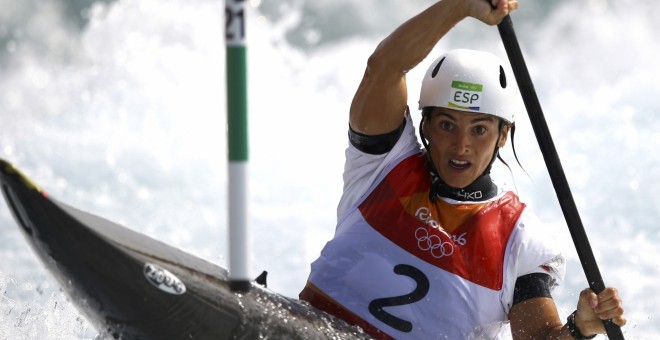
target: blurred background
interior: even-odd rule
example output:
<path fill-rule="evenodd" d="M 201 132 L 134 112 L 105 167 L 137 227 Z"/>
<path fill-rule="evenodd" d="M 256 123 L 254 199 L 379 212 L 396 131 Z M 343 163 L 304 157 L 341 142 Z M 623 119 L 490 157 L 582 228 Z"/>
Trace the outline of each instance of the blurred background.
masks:
<path fill-rule="evenodd" d="M 140 1 L 86 0 L 0 0 L 0 157 L 14 163 L 56 199 L 119 223 L 226 267 L 227 235 L 224 2 L 215 0 L 144 0 Z M 659 282 L 660 153 L 660 104 L 656 97 L 660 91 L 660 30 L 653 20 L 660 16 L 660 3 L 627 0 L 543 1 L 523 1 L 512 17 L 527 63 L 605 283 L 620 288 L 629 321 L 623 332 L 630 339 L 650 339 L 660 332 L 656 305 L 660 304 Z M 304 285 L 311 264 L 334 231 L 336 208 L 342 186 L 343 152 L 347 145 L 347 111 L 371 52 L 383 38 L 404 21 L 433 3 L 429 0 L 251 0 L 248 23 L 250 156 L 250 222 L 252 230 L 252 273 L 268 270 L 270 289 L 295 298 Z M 5 204 L 0 204 L 0 339 L 92 339 L 97 333 L 69 302 L 29 248 Z M 574 310 L 578 294 L 587 284 L 526 114 L 517 115 L 516 151 L 528 175 L 516 165 L 509 146 L 503 153 L 512 170 L 497 165 L 494 176 L 501 186 L 517 191 L 554 234 L 570 263 L 565 282 L 554 294 L 563 319 Z M 408 77 L 409 101 L 415 123 L 419 121 L 417 101 L 422 74 L 437 55 L 452 47 L 489 50 L 507 60 L 497 30 L 469 18 L 458 25 Z"/>

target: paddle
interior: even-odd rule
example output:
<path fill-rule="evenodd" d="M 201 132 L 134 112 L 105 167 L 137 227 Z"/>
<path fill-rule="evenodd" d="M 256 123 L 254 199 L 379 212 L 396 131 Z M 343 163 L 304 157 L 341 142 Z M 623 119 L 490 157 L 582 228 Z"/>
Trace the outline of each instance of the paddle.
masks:
<path fill-rule="evenodd" d="M 507 15 L 499 25 L 498 29 L 516 79 L 535 134 L 549 173 L 557 196 L 584 271 L 590 287 L 594 292 L 599 293 L 604 290 L 605 286 L 581 220 L 555 147 L 525 62 L 513 28 L 511 18 Z M 604 323 L 608 337 L 612 339 L 624 339 L 620 327 L 608 319 Z"/>

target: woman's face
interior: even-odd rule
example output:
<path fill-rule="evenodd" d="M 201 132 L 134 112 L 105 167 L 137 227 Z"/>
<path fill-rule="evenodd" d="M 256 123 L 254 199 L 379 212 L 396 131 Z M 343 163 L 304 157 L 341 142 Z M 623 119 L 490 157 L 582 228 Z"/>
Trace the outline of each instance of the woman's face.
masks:
<path fill-rule="evenodd" d="M 499 125 L 500 119 L 491 115 L 465 112 L 444 108 L 434 108 L 429 121 L 425 121 L 424 133 L 429 142 L 430 154 L 439 175 L 448 185 L 457 188 L 464 188 L 476 180 L 484 171 L 493 157 L 496 145 L 501 148 L 505 145 L 509 128 L 507 124 L 499 140 Z"/>

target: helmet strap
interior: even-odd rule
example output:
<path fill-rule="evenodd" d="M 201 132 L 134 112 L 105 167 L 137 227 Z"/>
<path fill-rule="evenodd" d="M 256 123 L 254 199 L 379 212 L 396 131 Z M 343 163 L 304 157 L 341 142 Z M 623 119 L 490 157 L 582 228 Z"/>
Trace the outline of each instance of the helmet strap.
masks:
<path fill-rule="evenodd" d="M 498 136 L 493 154 L 493 155 L 489 164 L 484 171 L 481 176 L 486 175 L 484 174 L 489 174 L 496 159 L 500 159 L 508 168 L 508 164 L 499 156 L 499 146 L 498 146 L 500 139 L 501 139 L 506 125 L 504 120 L 500 118 L 499 127 L 499 131 Z"/>

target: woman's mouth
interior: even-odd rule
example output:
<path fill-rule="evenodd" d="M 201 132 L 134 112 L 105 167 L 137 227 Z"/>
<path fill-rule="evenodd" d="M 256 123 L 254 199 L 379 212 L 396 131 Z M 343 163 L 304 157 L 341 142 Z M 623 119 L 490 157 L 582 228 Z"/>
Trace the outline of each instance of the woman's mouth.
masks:
<path fill-rule="evenodd" d="M 456 160 L 453 159 L 449 160 L 449 165 L 453 168 L 460 170 L 467 169 L 471 164 L 470 162 L 466 161 Z"/>

